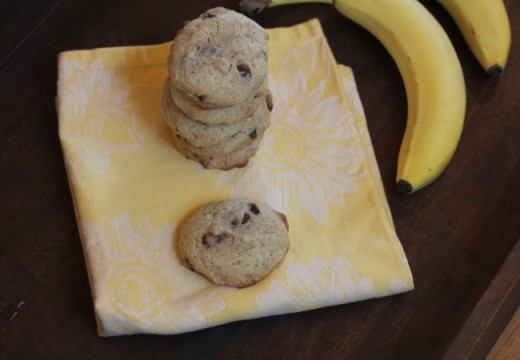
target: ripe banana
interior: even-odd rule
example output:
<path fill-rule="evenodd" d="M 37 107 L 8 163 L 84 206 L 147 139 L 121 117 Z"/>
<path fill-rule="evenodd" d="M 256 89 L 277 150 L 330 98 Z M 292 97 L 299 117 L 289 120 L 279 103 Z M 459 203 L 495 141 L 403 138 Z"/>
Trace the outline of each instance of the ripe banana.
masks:
<path fill-rule="evenodd" d="M 445 31 L 430 13 L 416 0 L 323 0 L 319 2 L 333 4 L 338 11 L 370 32 L 384 45 L 396 63 L 403 79 L 407 96 L 408 106 L 407 124 L 398 159 L 397 186 L 399 191 L 408 194 L 416 191 L 431 183 L 442 173 L 450 161 L 456 149 L 462 132 L 466 108 L 466 97 L 465 84 L 460 63 L 453 47 Z M 295 4 L 307 0 L 254 0 L 254 4 L 246 0 L 240 3 L 244 12 L 257 12 L 263 10 L 259 3 L 269 7 L 285 4 Z"/>
<path fill-rule="evenodd" d="M 488 74 L 493 75 L 500 75 L 503 71 L 506 65 L 511 45 L 511 30 L 508 15 L 503 0 L 437 0 L 450 14 L 458 26 L 471 50 L 481 65 Z"/>

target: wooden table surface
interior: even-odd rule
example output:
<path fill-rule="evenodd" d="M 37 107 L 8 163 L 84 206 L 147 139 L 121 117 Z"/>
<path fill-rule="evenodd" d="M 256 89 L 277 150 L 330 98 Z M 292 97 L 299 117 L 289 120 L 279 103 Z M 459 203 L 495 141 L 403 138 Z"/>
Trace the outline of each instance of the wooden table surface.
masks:
<path fill-rule="evenodd" d="M 520 1 L 505 0 L 511 21 L 513 41 L 508 67 L 501 78 L 488 78 L 474 59 L 453 21 L 435 0 L 420 1 L 438 18 L 452 40 L 462 63 L 468 94 L 467 117 L 461 143 L 447 171 L 432 185 L 408 197 L 397 192 L 394 181 L 397 155 L 404 129 L 407 109 L 404 88 L 397 68 L 382 46 L 370 34 L 343 17 L 330 6 L 318 4 L 278 7 L 254 17 L 264 27 L 289 26 L 315 17 L 319 18 L 337 61 L 352 66 L 366 112 L 369 129 L 398 234 L 408 256 L 416 284 L 415 291 L 395 296 L 294 314 L 237 322 L 178 336 L 139 335 L 100 339 L 96 333 L 92 301 L 59 141 L 55 105 L 58 53 L 65 50 L 127 45 L 155 44 L 171 40 L 181 23 L 218 4 L 238 10 L 238 1 L 149 0 L 145 1 L 99 0 L 4 0 L 0 2 L 0 147 L 0 205 L 0 359 L 157 359 L 176 358 L 201 359 L 239 359 L 258 358 L 281 359 L 424 359 L 484 357 L 519 303 L 520 226 Z"/>

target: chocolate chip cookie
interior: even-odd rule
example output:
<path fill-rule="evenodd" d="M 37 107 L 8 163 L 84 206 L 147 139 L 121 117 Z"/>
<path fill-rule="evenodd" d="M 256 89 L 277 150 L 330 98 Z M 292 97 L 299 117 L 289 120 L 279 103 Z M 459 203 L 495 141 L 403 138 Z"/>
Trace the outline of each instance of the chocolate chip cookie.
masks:
<path fill-rule="evenodd" d="M 188 151 L 183 152 L 182 147 L 183 146 L 178 144 L 179 139 L 179 135 L 174 134 L 173 141 L 178 150 L 188 158 L 197 161 L 205 168 L 210 169 L 230 170 L 234 168 L 241 168 L 247 166 L 249 159 L 255 155 L 259 148 L 259 145 L 262 137 L 257 138 L 256 140 L 247 146 L 239 150 L 220 156 L 214 156 L 210 157 L 198 156 Z"/>
<path fill-rule="evenodd" d="M 266 77 L 264 83 L 261 87 L 253 96 L 242 103 L 236 105 L 209 109 L 205 109 L 194 103 L 186 93 L 172 85 L 169 88 L 173 100 L 176 106 L 188 117 L 192 119 L 209 125 L 222 124 L 230 124 L 239 122 L 246 118 L 250 117 L 256 110 L 263 100 L 264 97 L 271 94 L 269 90 Z"/>
<path fill-rule="evenodd" d="M 267 73 L 268 57 L 268 36 L 266 31 L 258 24 L 244 15 L 222 7 L 218 7 L 206 11 L 197 18 L 184 25 L 178 32 L 172 45 L 168 62 L 169 75 L 173 85 L 186 93 L 189 98 L 201 108 L 209 109 L 230 106 L 242 103 L 251 99 L 263 84 Z"/>
<path fill-rule="evenodd" d="M 242 288 L 254 285 L 267 276 L 282 262 L 290 247 L 287 219 L 284 215 L 274 210 L 265 204 L 254 201 L 230 199 L 207 204 L 203 206 L 190 216 L 180 225 L 178 235 L 177 248 L 180 259 L 190 269 L 201 274 L 215 284 Z"/>
<path fill-rule="evenodd" d="M 231 137 L 248 125 L 248 121 L 241 121 L 236 123 L 230 124 L 209 125 L 190 118 L 180 109 L 176 105 L 170 95 L 169 88 L 169 82 L 166 82 L 163 94 L 163 109 L 165 116 L 165 120 L 169 127 L 185 139 L 194 146 L 201 147 L 205 147 L 215 145 Z"/>
<path fill-rule="evenodd" d="M 188 153 L 198 157 L 205 157 L 210 158 L 222 156 L 244 148 L 256 140 L 262 137 L 264 133 L 269 126 L 270 122 L 270 113 L 266 103 L 262 104 L 251 118 L 247 120 L 245 126 L 243 127 L 235 134 L 214 145 L 200 147 L 195 145 L 181 135 L 179 131 L 177 134 L 176 141 L 177 148 L 183 153 L 186 154 Z"/>

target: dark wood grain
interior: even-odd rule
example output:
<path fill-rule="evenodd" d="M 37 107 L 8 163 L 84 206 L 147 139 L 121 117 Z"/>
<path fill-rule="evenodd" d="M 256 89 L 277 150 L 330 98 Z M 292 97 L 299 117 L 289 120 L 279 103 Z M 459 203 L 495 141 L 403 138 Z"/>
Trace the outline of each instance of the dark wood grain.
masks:
<path fill-rule="evenodd" d="M 97 337 L 87 276 L 57 133 L 57 119 L 54 105 L 57 71 L 56 57 L 60 51 L 110 46 L 152 44 L 171 40 L 183 21 L 196 16 L 207 8 L 220 5 L 238 10 L 238 1 L 173 1 L 161 0 L 135 1 L 70 0 L 66 1 L 2 0 L 0 4 L 2 25 L 0 32 L 0 107 L 3 111 L 0 126 L 0 308 L 0 359 L 160 359 L 164 358 L 225 359 L 271 358 L 276 359 L 440 359 L 446 354 L 464 354 L 464 348 L 453 349 L 459 339 L 467 335 L 469 318 L 482 318 L 484 323 L 500 310 L 489 311 L 478 305 L 491 290 L 498 299 L 510 295 L 507 288 L 495 286 L 499 271 L 520 237 L 520 22 L 520 2 L 512 0 L 505 1 L 511 20 L 513 40 L 509 63 L 503 76 L 493 79 L 486 76 L 470 52 L 455 24 L 435 1 L 422 1 L 446 29 L 459 54 L 467 84 L 468 100 L 466 124 L 460 145 L 449 168 L 435 183 L 411 196 L 403 196 L 396 191 L 394 180 L 398 151 L 405 125 L 406 99 L 402 82 L 395 65 L 382 46 L 367 32 L 343 17 L 329 6 L 313 4 L 275 8 L 257 15 L 254 19 L 266 27 L 287 26 L 316 17 L 320 19 L 337 61 L 353 67 L 367 117 L 368 124 L 397 231 L 408 257 L 417 287 L 412 293 L 300 313 L 239 322 L 177 336 L 130 336 L 105 339 Z M 506 324 L 493 322 L 496 331 Z M 489 348 L 484 346 L 479 351 L 482 357 Z"/>
<path fill-rule="evenodd" d="M 519 307 L 520 301 L 520 241 L 518 241 L 499 271 L 480 299 L 474 310 L 453 342 L 445 355 L 445 359 L 478 359 L 492 348 L 506 323 L 511 319 Z"/>
<path fill-rule="evenodd" d="M 37 31 L 39 25 L 45 23 L 47 18 L 52 12 L 55 7 L 59 6 L 62 0 L 27 0 L 23 1 L 0 1 L 0 38 L 2 41 L 0 44 L 0 66 L 9 59 L 26 40 L 30 39 L 34 31 Z"/>

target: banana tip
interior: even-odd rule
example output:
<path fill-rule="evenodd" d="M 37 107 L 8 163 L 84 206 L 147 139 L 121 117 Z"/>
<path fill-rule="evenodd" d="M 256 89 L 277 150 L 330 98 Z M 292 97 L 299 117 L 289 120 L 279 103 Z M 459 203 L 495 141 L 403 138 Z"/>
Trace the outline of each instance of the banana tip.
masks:
<path fill-rule="evenodd" d="M 410 183 L 404 180 L 399 180 L 397 183 L 397 187 L 398 191 L 405 194 L 409 194 L 412 193 L 413 189 Z"/>
<path fill-rule="evenodd" d="M 504 70 L 503 66 L 496 64 L 487 69 L 487 74 L 494 77 L 500 76 L 503 72 Z"/>

